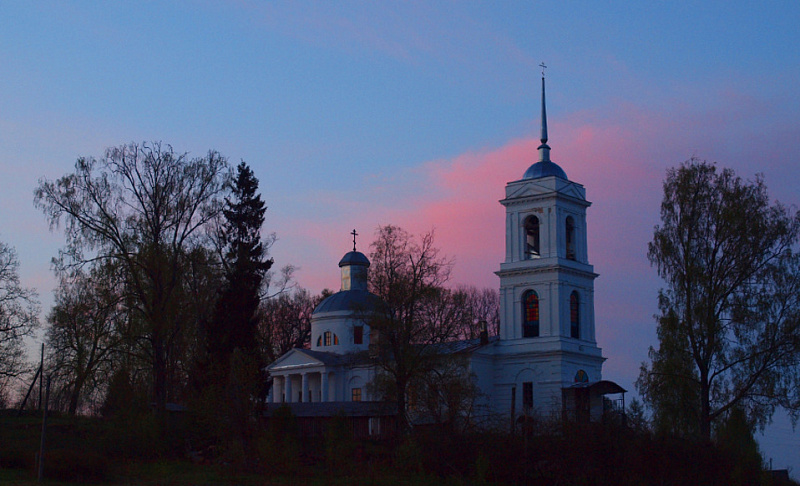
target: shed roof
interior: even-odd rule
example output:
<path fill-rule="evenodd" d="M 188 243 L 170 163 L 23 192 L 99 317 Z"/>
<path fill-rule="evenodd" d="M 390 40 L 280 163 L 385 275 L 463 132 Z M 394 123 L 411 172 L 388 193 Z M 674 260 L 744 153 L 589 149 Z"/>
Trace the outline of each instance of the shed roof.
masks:
<path fill-rule="evenodd" d="M 599 380 L 601 381 L 575 383 L 565 388 L 570 389 L 588 389 L 593 393 L 600 395 L 622 393 L 626 393 L 627 391 L 619 385 L 614 382 L 607 380 Z"/>

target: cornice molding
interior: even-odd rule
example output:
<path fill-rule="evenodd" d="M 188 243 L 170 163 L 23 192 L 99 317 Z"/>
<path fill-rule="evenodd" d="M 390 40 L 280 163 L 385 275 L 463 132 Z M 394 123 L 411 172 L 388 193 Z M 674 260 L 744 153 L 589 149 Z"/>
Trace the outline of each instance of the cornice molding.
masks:
<path fill-rule="evenodd" d="M 499 277 L 509 277 L 527 275 L 535 275 L 551 273 L 555 274 L 560 273 L 593 279 L 597 278 L 599 274 L 586 270 L 582 270 L 570 267 L 564 266 L 560 264 L 554 264 L 556 265 L 551 265 L 535 267 L 526 267 L 503 270 L 503 269 L 496 271 L 495 274 Z"/>

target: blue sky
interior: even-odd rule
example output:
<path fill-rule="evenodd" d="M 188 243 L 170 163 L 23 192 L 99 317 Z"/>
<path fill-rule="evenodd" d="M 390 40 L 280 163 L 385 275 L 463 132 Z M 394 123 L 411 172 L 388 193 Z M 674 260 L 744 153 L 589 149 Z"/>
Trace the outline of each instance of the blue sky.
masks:
<path fill-rule="evenodd" d="M 24 284 L 38 288 L 45 310 L 53 300 L 49 261 L 63 243 L 62 233 L 50 231 L 42 214 L 33 207 L 32 193 L 40 177 L 56 178 L 70 171 L 77 156 L 100 156 L 105 148 L 132 141 L 163 140 L 196 156 L 215 148 L 235 163 L 245 159 L 254 169 L 269 208 L 265 230 L 279 236 L 271 251 L 278 265 L 295 264 L 299 284 L 315 291 L 338 285 L 336 262 L 349 247 L 352 228 L 361 232 L 364 250 L 377 224 L 394 223 L 417 233 L 435 228 L 441 250 L 456 259 L 455 282 L 497 288 L 496 271 L 503 256 L 503 185 L 518 178 L 535 159 L 539 124 L 539 62 L 547 63 L 549 133 L 552 158 L 588 190 L 590 258 L 600 276 L 596 282 L 597 339 L 608 359 L 603 374 L 630 389 L 655 335 L 656 292 L 661 284 L 646 258 L 646 246 L 657 220 L 664 170 L 694 156 L 734 168 L 743 177 L 763 173 L 772 196 L 787 204 L 798 204 L 800 136 L 800 3 L 794 1 L 754 2 L 360 2 L 0 2 L 0 238 L 18 249 Z M 770 429 L 761 444 L 775 467 L 793 466 L 800 473 L 800 439 L 785 421 Z"/>

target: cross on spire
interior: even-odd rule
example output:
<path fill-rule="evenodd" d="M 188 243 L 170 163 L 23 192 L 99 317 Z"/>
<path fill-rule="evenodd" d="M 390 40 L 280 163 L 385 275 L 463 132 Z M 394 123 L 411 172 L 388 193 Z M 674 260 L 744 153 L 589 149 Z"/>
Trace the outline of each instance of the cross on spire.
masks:
<path fill-rule="evenodd" d="M 356 251 L 356 236 L 358 236 L 358 234 L 354 228 L 353 231 L 349 234 L 353 235 L 353 251 Z"/>
<path fill-rule="evenodd" d="M 544 62 L 543 62 L 538 65 L 542 68 L 542 75 L 543 79 L 545 75 L 545 71 L 544 71 L 547 67 Z"/>

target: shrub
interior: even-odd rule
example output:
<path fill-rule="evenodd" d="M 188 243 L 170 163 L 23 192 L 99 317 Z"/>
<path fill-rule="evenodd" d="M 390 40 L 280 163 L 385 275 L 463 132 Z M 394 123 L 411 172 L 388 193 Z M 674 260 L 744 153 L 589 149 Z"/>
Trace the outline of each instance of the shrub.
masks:
<path fill-rule="evenodd" d="M 268 433 L 258 439 L 258 450 L 264 466 L 267 470 L 280 474 L 292 475 L 299 469 L 301 449 L 299 439 L 299 434 L 296 420 L 289 407 L 283 406 L 275 411 L 269 421 Z"/>
<path fill-rule="evenodd" d="M 109 468 L 108 461 L 101 455 L 91 452 L 75 449 L 56 449 L 46 453 L 44 459 L 44 475 L 47 479 L 67 482 L 96 482 L 106 479 Z"/>
<path fill-rule="evenodd" d="M 332 475 L 349 475 L 355 458 L 356 444 L 353 438 L 348 419 L 344 414 L 336 414 L 328 423 L 325 438 L 325 460 L 328 473 Z"/>
<path fill-rule="evenodd" d="M 416 440 L 411 435 L 399 445 L 395 451 L 395 466 L 399 471 L 403 471 L 411 473 L 421 473 L 423 469 L 422 451 Z"/>
<path fill-rule="evenodd" d="M 25 450 L 14 448 L 0 450 L 0 468 L 17 469 L 23 469 L 33 471 L 35 464 L 35 453 L 30 450 Z"/>

